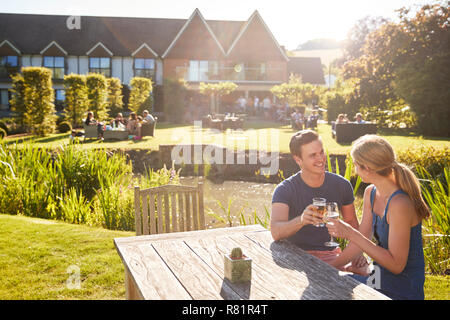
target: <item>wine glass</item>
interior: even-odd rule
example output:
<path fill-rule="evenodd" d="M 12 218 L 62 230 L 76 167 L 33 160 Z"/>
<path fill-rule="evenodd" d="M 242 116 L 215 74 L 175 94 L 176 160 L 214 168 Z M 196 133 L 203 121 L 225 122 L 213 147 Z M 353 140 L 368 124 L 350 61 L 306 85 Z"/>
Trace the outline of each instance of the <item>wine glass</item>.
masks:
<path fill-rule="evenodd" d="M 326 204 L 326 199 L 324 198 L 313 198 L 313 205 L 317 207 L 316 211 L 324 216 Z M 314 224 L 315 227 L 323 227 L 326 225 L 323 223 L 317 223 L 319 224 Z"/>
<path fill-rule="evenodd" d="M 324 217 L 325 219 L 324 221 L 328 222 L 333 220 L 337 220 L 339 217 L 339 210 L 338 206 L 336 202 L 328 202 L 326 205 L 326 212 Z M 339 245 L 339 243 L 335 242 L 333 236 L 330 235 L 331 238 L 330 241 L 324 243 L 325 246 L 334 247 L 340 246 Z"/>

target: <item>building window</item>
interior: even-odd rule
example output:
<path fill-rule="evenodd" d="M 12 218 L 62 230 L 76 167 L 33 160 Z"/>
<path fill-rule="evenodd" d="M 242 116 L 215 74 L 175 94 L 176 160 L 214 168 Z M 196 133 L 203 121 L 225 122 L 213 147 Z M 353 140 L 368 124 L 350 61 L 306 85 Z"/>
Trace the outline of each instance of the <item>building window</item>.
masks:
<path fill-rule="evenodd" d="M 64 57 L 45 56 L 43 66 L 51 70 L 52 72 L 52 78 L 57 79 L 62 79 L 64 78 L 65 70 L 65 64 Z"/>
<path fill-rule="evenodd" d="M 63 89 L 55 89 L 55 106 L 57 111 L 62 111 L 64 108 L 65 94 L 65 90 Z"/>
<path fill-rule="evenodd" d="M 89 60 L 89 71 L 93 73 L 98 73 L 102 74 L 107 77 L 110 77 L 111 73 L 111 69 L 110 62 L 111 64 L 111 59 L 107 57 L 90 57 Z"/>
<path fill-rule="evenodd" d="M 18 56 L 4 56 L 0 57 L 0 78 L 6 78 L 10 76 L 19 72 L 18 60 Z"/>
<path fill-rule="evenodd" d="M 134 60 L 134 75 L 138 77 L 142 77 L 154 79 L 155 77 L 155 59 L 135 58 Z"/>
<path fill-rule="evenodd" d="M 267 80 L 267 66 L 265 62 L 236 62 L 229 77 L 233 80 L 244 81 L 262 81 Z"/>
<path fill-rule="evenodd" d="M 189 64 L 188 81 L 202 81 L 215 80 L 219 79 L 219 63 L 216 61 L 205 61 L 191 60 Z"/>
<path fill-rule="evenodd" d="M 0 110 L 2 110 L 6 111 L 10 109 L 10 106 L 9 101 L 11 97 L 8 89 L 1 89 L 0 92 Z"/>

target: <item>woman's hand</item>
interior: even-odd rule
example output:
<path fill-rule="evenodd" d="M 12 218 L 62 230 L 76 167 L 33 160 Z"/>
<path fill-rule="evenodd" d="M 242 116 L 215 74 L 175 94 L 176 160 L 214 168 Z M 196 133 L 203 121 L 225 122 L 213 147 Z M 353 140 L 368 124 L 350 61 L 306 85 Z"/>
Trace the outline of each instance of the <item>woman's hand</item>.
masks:
<path fill-rule="evenodd" d="M 351 235 L 352 231 L 354 231 L 353 227 L 347 223 L 342 220 L 338 219 L 329 219 L 331 220 L 327 222 L 326 226 L 330 235 L 334 237 L 349 239 Z"/>

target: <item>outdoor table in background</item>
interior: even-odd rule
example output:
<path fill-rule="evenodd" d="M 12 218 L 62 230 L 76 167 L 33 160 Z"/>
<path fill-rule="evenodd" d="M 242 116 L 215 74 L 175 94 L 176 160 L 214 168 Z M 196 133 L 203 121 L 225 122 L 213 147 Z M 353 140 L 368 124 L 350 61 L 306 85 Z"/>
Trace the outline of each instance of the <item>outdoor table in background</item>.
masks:
<path fill-rule="evenodd" d="M 103 134 L 104 139 L 107 140 L 127 140 L 128 138 L 128 132 L 125 130 L 105 130 Z"/>
<path fill-rule="evenodd" d="M 196 300 L 215 299 L 235 300 L 242 299 L 260 300 L 299 299 L 315 300 L 326 299 L 336 300 L 359 299 L 390 299 L 368 286 L 362 284 L 297 247 L 285 241 L 274 242 L 269 231 L 258 225 L 240 227 L 224 228 L 143 236 L 119 238 L 114 239 L 115 246 L 124 264 L 125 270 L 126 299 L 177 300 L 192 299 Z M 244 254 L 252 259 L 252 277 L 251 282 L 235 284 L 224 279 L 224 267 L 223 254 L 230 254 L 232 247 L 241 247 Z"/>

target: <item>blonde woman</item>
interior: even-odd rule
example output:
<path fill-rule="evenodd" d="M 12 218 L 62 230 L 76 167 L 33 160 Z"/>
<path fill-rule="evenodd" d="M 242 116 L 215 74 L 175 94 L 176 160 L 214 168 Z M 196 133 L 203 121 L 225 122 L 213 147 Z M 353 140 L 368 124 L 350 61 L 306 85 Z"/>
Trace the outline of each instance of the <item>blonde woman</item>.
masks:
<path fill-rule="evenodd" d="M 350 240 L 349 249 L 356 255 L 363 251 L 374 260 L 374 273 L 370 278 L 375 281 L 375 288 L 393 299 L 424 299 L 423 287 L 425 278 L 421 228 L 422 220 L 430 216 L 430 212 L 422 197 L 419 183 L 413 172 L 403 164 L 397 162 L 392 146 L 384 139 L 375 135 L 365 135 L 354 142 L 351 153 L 357 173 L 365 183 L 373 183 L 366 188 L 364 195 L 363 214 L 362 220 L 358 230 L 343 221 L 339 220 L 328 223 L 327 227 L 331 235 Z M 333 263 L 336 267 L 347 262 L 338 259 Z M 354 277 L 363 282 L 368 279 L 355 275 Z M 370 241 L 372 234 L 377 242 Z"/>

